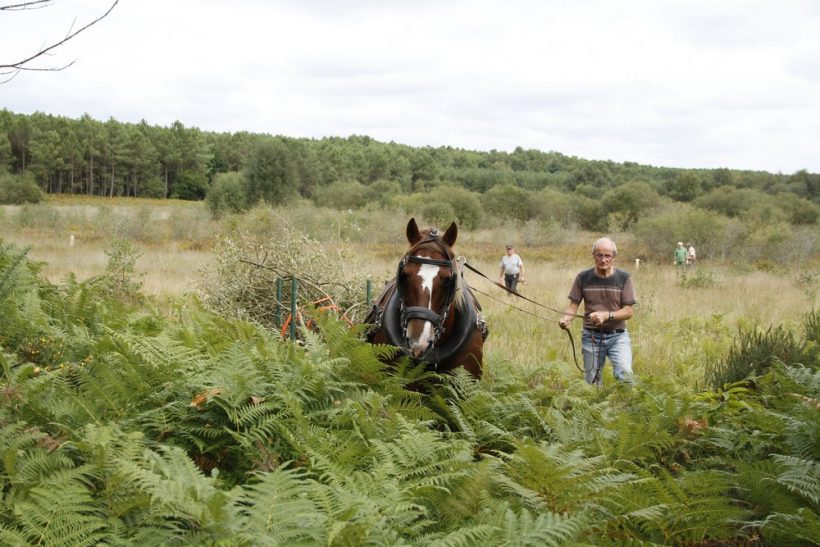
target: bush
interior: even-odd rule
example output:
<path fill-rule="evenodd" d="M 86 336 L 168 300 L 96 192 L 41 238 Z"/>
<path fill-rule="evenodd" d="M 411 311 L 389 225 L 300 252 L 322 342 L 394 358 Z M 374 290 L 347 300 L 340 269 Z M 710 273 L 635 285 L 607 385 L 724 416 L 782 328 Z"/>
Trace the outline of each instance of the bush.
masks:
<path fill-rule="evenodd" d="M 523 221 L 533 217 L 534 213 L 532 205 L 532 193 L 511 184 L 505 184 L 503 185 L 495 186 L 490 189 L 483 195 L 482 202 L 483 209 L 490 214 L 501 218 L 521 220 Z"/>
<path fill-rule="evenodd" d="M 727 229 L 730 221 L 717 213 L 696 208 L 683 204 L 676 204 L 675 207 L 666 209 L 656 216 L 639 220 L 633 227 L 636 243 L 646 251 L 647 257 L 665 263 L 672 264 L 672 255 L 676 241 L 692 241 L 697 250 L 699 261 L 737 250 L 746 251 L 733 241 L 732 231 Z"/>
<path fill-rule="evenodd" d="M 136 300 L 142 287 L 142 282 L 138 279 L 143 275 L 136 272 L 136 262 L 142 253 L 127 240 L 118 238 L 113 240 L 111 249 L 105 251 L 108 261 L 105 272 L 101 278 L 107 293 L 113 298 L 125 301 L 132 301 Z"/>
<path fill-rule="evenodd" d="M 315 203 L 321 207 L 334 208 L 340 210 L 357 209 L 365 206 L 370 200 L 370 188 L 357 181 L 336 181 L 327 186 L 317 189 L 314 196 Z"/>
<path fill-rule="evenodd" d="M 777 361 L 789 365 L 802 362 L 807 355 L 806 350 L 806 343 L 796 338 L 793 332 L 780 325 L 776 327 L 771 327 L 765 331 L 756 330 L 748 331 L 740 331 L 733 345 L 725 359 L 713 364 L 707 364 L 706 371 L 706 384 L 717 389 L 724 385 L 736 382 L 752 376 L 764 375 Z"/>
<path fill-rule="evenodd" d="M 717 285 L 717 280 L 714 273 L 702 268 L 698 268 L 693 270 L 684 270 L 681 274 L 678 280 L 679 285 L 684 288 L 692 288 L 696 289 L 703 288 L 710 288 Z"/>
<path fill-rule="evenodd" d="M 208 185 L 208 180 L 204 174 L 194 171 L 183 171 L 175 182 L 171 198 L 194 201 L 203 200 L 206 196 Z"/>
<path fill-rule="evenodd" d="M 0 204 L 13 204 L 38 203 L 42 201 L 45 196 L 30 174 L 19 176 L 5 173 L 0 175 Z"/>
<path fill-rule="evenodd" d="M 208 192 L 206 198 L 207 205 L 211 213 L 214 218 L 219 218 L 226 213 L 231 214 L 239 213 L 245 210 L 247 206 L 247 201 L 245 191 L 245 185 L 242 174 L 238 172 L 231 172 L 227 173 L 220 173 L 215 176 L 213 183 Z"/>

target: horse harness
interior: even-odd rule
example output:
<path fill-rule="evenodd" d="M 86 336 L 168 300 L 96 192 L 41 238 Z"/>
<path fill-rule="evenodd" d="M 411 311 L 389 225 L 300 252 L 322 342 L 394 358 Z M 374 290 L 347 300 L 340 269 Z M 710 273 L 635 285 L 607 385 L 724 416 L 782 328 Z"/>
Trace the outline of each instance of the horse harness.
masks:
<path fill-rule="evenodd" d="M 388 343 L 397 347 L 404 353 L 409 353 L 409 343 L 407 333 L 408 324 L 411 319 L 420 319 L 428 321 L 433 325 L 434 333 L 433 340 L 421 360 L 435 367 L 458 354 L 466 346 L 476 329 L 480 331 L 484 340 L 488 334 L 488 328 L 480 312 L 480 307 L 466 283 L 456 283 L 456 276 L 461 275 L 454 263 L 454 258 L 450 250 L 441 240 L 438 230 L 432 230 L 426 238 L 418 242 L 406 253 L 398 264 L 396 277 L 387 284 L 364 321 L 372 325 L 366 334 L 367 341 L 372 342 L 379 331 L 383 330 Z M 432 265 L 448 268 L 451 274 L 446 285 L 446 295 L 440 314 L 424 306 L 407 306 L 403 280 L 406 276 L 404 269 L 408 263 Z M 465 306 L 464 313 L 456 314 L 455 321 L 449 337 L 440 345 L 436 344 L 445 332 L 444 324 L 455 298 L 460 285 Z M 430 258 L 415 255 L 414 251 L 424 244 L 432 242 L 437 245 L 447 258 L 443 259 Z"/>

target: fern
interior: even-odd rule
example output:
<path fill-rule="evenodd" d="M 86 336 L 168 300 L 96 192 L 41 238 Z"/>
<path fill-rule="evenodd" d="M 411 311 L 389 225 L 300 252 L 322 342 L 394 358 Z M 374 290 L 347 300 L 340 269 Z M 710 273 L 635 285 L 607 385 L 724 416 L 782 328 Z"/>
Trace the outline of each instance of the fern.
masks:
<path fill-rule="evenodd" d="M 43 486 L 32 488 L 24 499 L 17 499 L 14 504 L 14 514 L 20 531 L 30 544 L 63 545 L 94 545 L 102 541 L 106 536 L 107 522 L 103 517 L 101 507 L 95 502 L 94 497 L 86 485 L 76 481 L 59 480 Z"/>
<path fill-rule="evenodd" d="M 0 303 L 8 297 L 21 282 L 21 266 L 26 263 L 25 258 L 29 251 L 28 247 L 18 251 L 13 246 L 4 244 L 0 239 Z"/>
<path fill-rule="evenodd" d="M 815 460 L 808 460 L 785 455 L 773 454 L 772 458 L 778 463 L 781 469 L 775 480 L 792 492 L 803 498 L 808 500 L 816 507 L 820 501 L 820 464 Z"/>
<path fill-rule="evenodd" d="M 303 494 L 311 481 L 303 471 L 279 469 L 271 472 L 256 475 L 257 482 L 239 490 L 233 502 L 233 509 L 238 517 L 238 531 L 237 539 L 251 545 L 314 545 L 327 542 L 327 531 L 325 525 L 325 518 L 317 504 Z"/>

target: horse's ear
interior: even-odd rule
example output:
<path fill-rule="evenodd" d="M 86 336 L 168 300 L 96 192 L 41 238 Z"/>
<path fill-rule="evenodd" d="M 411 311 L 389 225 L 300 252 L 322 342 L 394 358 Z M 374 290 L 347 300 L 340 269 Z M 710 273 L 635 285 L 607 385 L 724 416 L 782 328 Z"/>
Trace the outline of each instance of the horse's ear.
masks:
<path fill-rule="evenodd" d="M 453 221 L 446 231 L 442 238 L 445 243 L 447 243 L 450 247 L 454 246 L 457 238 L 458 232 L 457 225 Z"/>
<path fill-rule="evenodd" d="M 406 230 L 406 236 L 410 244 L 413 245 L 421 240 L 421 235 L 418 227 L 416 223 L 415 218 L 411 218 L 407 225 Z"/>

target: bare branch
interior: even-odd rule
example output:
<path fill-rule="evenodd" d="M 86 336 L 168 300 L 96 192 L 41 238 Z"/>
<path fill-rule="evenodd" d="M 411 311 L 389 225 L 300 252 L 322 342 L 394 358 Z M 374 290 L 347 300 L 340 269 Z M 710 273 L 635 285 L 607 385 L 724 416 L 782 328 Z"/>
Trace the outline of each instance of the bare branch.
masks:
<path fill-rule="evenodd" d="M 64 44 L 103 19 L 110 14 L 119 2 L 119 0 L 115 0 L 104 14 L 95 19 L 79 29 L 74 30 L 74 21 L 71 25 L 68 32 L 64 38 L 48 46 L 41 49 L 33 55 L 20 61 L 9 64 L 0 64 L 0 69 L 11 69 L 6 71 L 0 70 L 0 75 L 6 75 L 11 74 L 10 78 L 0 82 L 0 84 L 8 82 L 12 79 L 21 71 L 58 71 L 63 70 L 73 65 L 76 60 L 60 67 L 50 67 L 46 68 L 25 66 L 32 61 L 46 55 L 50 55 L 50 52 Z M 46 6 L 39 4 L 48 4 L 53 0 L 35 0 L 33 1 L 14 5 L 0 6 L 0 10 L 12 10 L 35 9 Z"/>
<path fill-rule="evenodd" d="M 22 3 L 3 6 L 0 6 L 0 11 L 17 11 L 37 9 L 41 9 L 47 7 L 54 0 L 37 0 Z"/>

